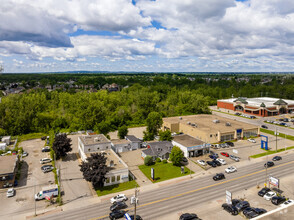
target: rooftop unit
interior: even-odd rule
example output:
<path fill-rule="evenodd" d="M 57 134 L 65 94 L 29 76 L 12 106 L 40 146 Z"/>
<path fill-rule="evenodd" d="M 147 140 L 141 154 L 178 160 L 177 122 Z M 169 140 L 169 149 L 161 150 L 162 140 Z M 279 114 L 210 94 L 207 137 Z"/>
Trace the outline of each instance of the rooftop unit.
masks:
<path fill-rule="evenodd" d="M 219 123 L 220 123 L 220 120 L 216 119 L 212 121 L 214 122 L 212 123 L 216 123 L 214 124 Z"/>

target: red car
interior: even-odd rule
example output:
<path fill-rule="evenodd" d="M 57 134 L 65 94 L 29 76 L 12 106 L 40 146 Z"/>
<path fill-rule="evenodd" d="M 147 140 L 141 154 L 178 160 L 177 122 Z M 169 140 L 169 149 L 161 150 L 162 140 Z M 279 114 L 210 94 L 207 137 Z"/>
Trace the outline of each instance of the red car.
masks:
<path fill-rule="evenodd" d="M 225 152 L 221 152 L 221 156 L 222 155 L 226 157 L 229 157 L 229 154 Z"/>

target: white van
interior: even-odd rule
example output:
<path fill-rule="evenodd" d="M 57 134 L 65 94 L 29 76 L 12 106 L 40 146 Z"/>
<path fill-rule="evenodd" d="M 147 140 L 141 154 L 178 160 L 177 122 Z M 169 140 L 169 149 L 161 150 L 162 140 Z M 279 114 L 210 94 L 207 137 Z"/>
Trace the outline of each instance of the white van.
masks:
<path fill-rule="evenodd" d="M 43 158 L 41 159 L 40 160 L 41 165 L 42 164 L 49 163 L 52 161 L 50 158 Z"/>

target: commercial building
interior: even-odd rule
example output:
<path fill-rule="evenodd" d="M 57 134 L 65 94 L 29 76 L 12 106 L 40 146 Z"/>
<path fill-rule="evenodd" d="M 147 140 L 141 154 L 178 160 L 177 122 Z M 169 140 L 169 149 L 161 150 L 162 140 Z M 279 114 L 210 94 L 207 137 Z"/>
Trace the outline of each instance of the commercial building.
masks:
<path fill-rule="evenodd" d="M 192 137 L 189 135 L 184 134 L 182 135 L 178 135 L 174 136 L 172 142 L 173 146 L 177 146 L 184 152 L 184 156 L 187 157 L 194 157 L 201 156 L 207 153 L 209 153 L 211 145 L 202 141 Z"/>
<path fill-rule="evenodd" d="M 218 100 L 217 103 L 217 107 L 220 108 L 236 111 L 241 112 L 248 114 L 264 117 L 277 115 L 294 112 L 294 100 L 280 99 L 267 97 L 249 98 L 240 97 L 238 98 L 234 98 Z"/>
<path fill-rule="evenodd" d="M 112 185 L 129 181 L 129 171 L 128 167 L 124 161 L 111 149 L 111 142 L 102 134 L 97 135 L 92 135 L 82 136 L 78 137 L 78 147 L 80 156 L 83 161 L 86 161 L 89 156 L 93 153 L 100 153 L 104 154 L 107 158 L 106 163 L 110 170 L 106 175 L 106 180 L 104 184 L 105 186 Z"/>
<path fill-rule="evenodd" d="M 116 153 L 120 153 L 130 151 L 132 150 L 131 143 L 129 140 L 123 139 L 113 139 L 112 141 L 111 139 L 111 144 L 112 148 Z"/>
<path fill-rule="evenodd" d="M 0 159 L 0 188 L 10 187 L 14 185 L 16 175 L 19 159 L 17 155 L 11 155 L 9 156 L 1 156 Z"/>
<path fill-rule="evenodd" d="M 259 127 L 249 124 L 214 115 L 206 115 L 203 114 L 199 115 L 194 115 L 178 117 L 173 117 L 163 118 L 162 130 L 170 130 L 172 133 L 177 132 L 175 133 L 181 132 L 204 142 L 209 143 L 214 143 L 227 141 L 232 140 L 243 139 L 244 137 L 257 136 L 259 135 Z"/>

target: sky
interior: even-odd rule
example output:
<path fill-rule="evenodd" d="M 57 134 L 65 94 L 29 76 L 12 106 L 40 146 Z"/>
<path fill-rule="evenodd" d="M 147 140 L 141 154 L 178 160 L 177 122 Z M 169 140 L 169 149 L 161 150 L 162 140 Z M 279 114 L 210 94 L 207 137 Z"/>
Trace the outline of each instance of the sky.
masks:
<path fill-rule="evenodd" d="M 84 70 L 89 71 L 181 72 L 265 72 L 294 71 L 294 0 L 161 0 L 0 0 L 0 63 L 4 68 L 4 73 L 43 72 L 74 71 Z"/>

